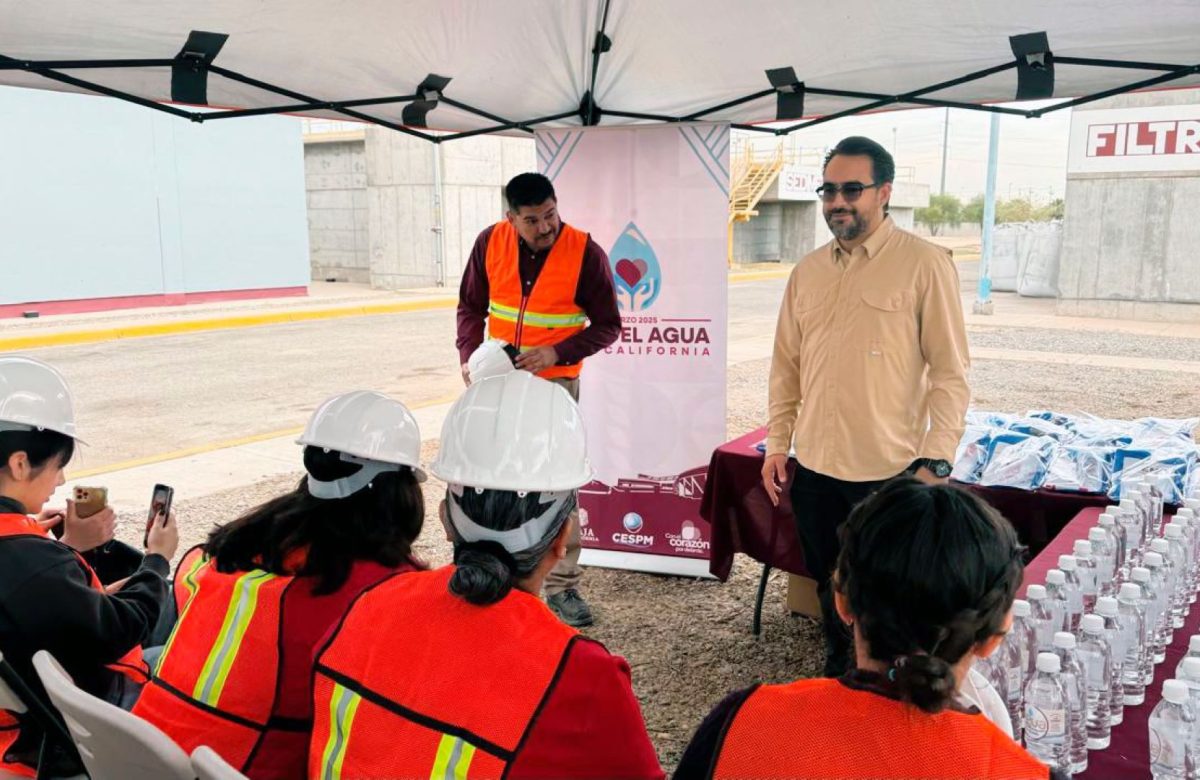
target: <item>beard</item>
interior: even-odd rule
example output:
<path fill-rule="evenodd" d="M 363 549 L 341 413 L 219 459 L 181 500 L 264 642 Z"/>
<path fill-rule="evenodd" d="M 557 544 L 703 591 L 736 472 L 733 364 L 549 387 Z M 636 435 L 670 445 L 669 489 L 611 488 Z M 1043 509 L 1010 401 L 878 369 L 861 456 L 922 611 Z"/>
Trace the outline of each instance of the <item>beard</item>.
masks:
<path fill-rule="evenodd" d="M 836 238 L 843 240 L 852 240 L 862 235 L 866 228 L 866 223 L 855 209 L 839 208 L 824 213 L 825 219 L 830 230 Z M 833 216 L 845 215 L 850 217 L 850 221 L 840 222 L 834 222 Z"/>

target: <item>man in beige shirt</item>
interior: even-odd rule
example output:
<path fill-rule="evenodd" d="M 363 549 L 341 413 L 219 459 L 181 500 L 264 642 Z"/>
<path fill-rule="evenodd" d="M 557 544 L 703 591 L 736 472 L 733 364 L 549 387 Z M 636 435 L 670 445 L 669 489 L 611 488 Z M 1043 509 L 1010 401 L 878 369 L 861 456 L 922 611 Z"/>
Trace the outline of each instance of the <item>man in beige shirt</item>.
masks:
<path fill-rule="evenodd" d="M 886 212 L 894 177 L 894 159 L 880 144 L 861 136 L 842 140 L 826 158 L 821 196 L 824 216 L 835 239 L 804 257 L 790 275 L 779 315 L 769 385 L 769 426 L 762 482 L 776 506 L 785 483 L 789 449 L 794 447 L 797 466 L 790 494 L 808 570 L 817 582 L 825 625 L 827 676 L 840 676 L 851 662 L 849 634 L 834 610 L 830 581 L 840 547 L 837 533 L 854 506 L 885 481 L 908 470 L 927 482 L 944 481 L 949 475 L 969 402 L 968 351 L 957 273 L 949 251 L 896 227 Z"/>

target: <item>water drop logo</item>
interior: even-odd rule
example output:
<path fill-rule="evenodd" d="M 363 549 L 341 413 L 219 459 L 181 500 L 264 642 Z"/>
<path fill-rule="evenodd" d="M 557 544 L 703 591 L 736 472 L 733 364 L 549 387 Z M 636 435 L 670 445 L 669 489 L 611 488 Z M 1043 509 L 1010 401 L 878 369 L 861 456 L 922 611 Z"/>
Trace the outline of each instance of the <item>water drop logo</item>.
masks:
<path fill-rule="evenodd" d="M 644 524 L 643 519 L 640 515 L 634 512 L 629 512 L 623 518 L 622 523 L 624 528 L 630 533 L 636 534 L 642 529 Z"/>
<path fill-rule="evenodd" d="M 662 277 L 660 265 L 654 250 L 637 226 L 631 222 L 627 226 L 609 252 L 614 278 L 619 309 L 624 312 L 638 312 L 648 310 L 658 297 L 662 287 Z"/>

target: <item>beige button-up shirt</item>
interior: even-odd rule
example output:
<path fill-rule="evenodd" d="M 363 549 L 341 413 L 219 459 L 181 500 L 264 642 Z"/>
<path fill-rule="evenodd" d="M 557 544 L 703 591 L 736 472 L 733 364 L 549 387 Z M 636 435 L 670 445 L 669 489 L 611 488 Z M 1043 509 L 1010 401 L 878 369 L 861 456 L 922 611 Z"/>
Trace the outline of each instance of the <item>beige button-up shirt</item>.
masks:
<path fill-rule="evenodd" d="M 919 457 L 954 461 L 970 397 L 967 376 L 969 357 L 956 268 L 949 251 L 896 227 L 889 216 L 854 252 L 845 252 L 835 240 L 804 257 L 791 273 L 779 314 L 769 385 L 768 454 L 786 453 L 793 445 L 799 462 L 808 469 L 845 481 L 872 481 L 894 477 Z"/>

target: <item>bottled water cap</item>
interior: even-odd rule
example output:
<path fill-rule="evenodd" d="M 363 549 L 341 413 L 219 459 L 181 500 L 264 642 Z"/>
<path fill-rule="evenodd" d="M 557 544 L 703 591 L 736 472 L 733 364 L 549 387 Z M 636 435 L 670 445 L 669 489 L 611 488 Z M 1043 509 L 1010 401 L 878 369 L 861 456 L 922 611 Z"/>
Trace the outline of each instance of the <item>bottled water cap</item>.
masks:
<path fill-rule="evenodd" d="M 1176 679 L 1172 679 L 1164 682 L 1162 688 L 1163 699 L 1174 704 L 1180 704 L 1184 703 L 1188 700 L 1189 688 L 1184 680 Z"/>
<path fill-rule="evenodd" d="M 1060 659 L 1056 654 L 1044 652 L 1038 654 L 1036 664 L 1037 671 L 1045 673 L 1059 673 L 1061 670 L 1061 664 Z"/>

